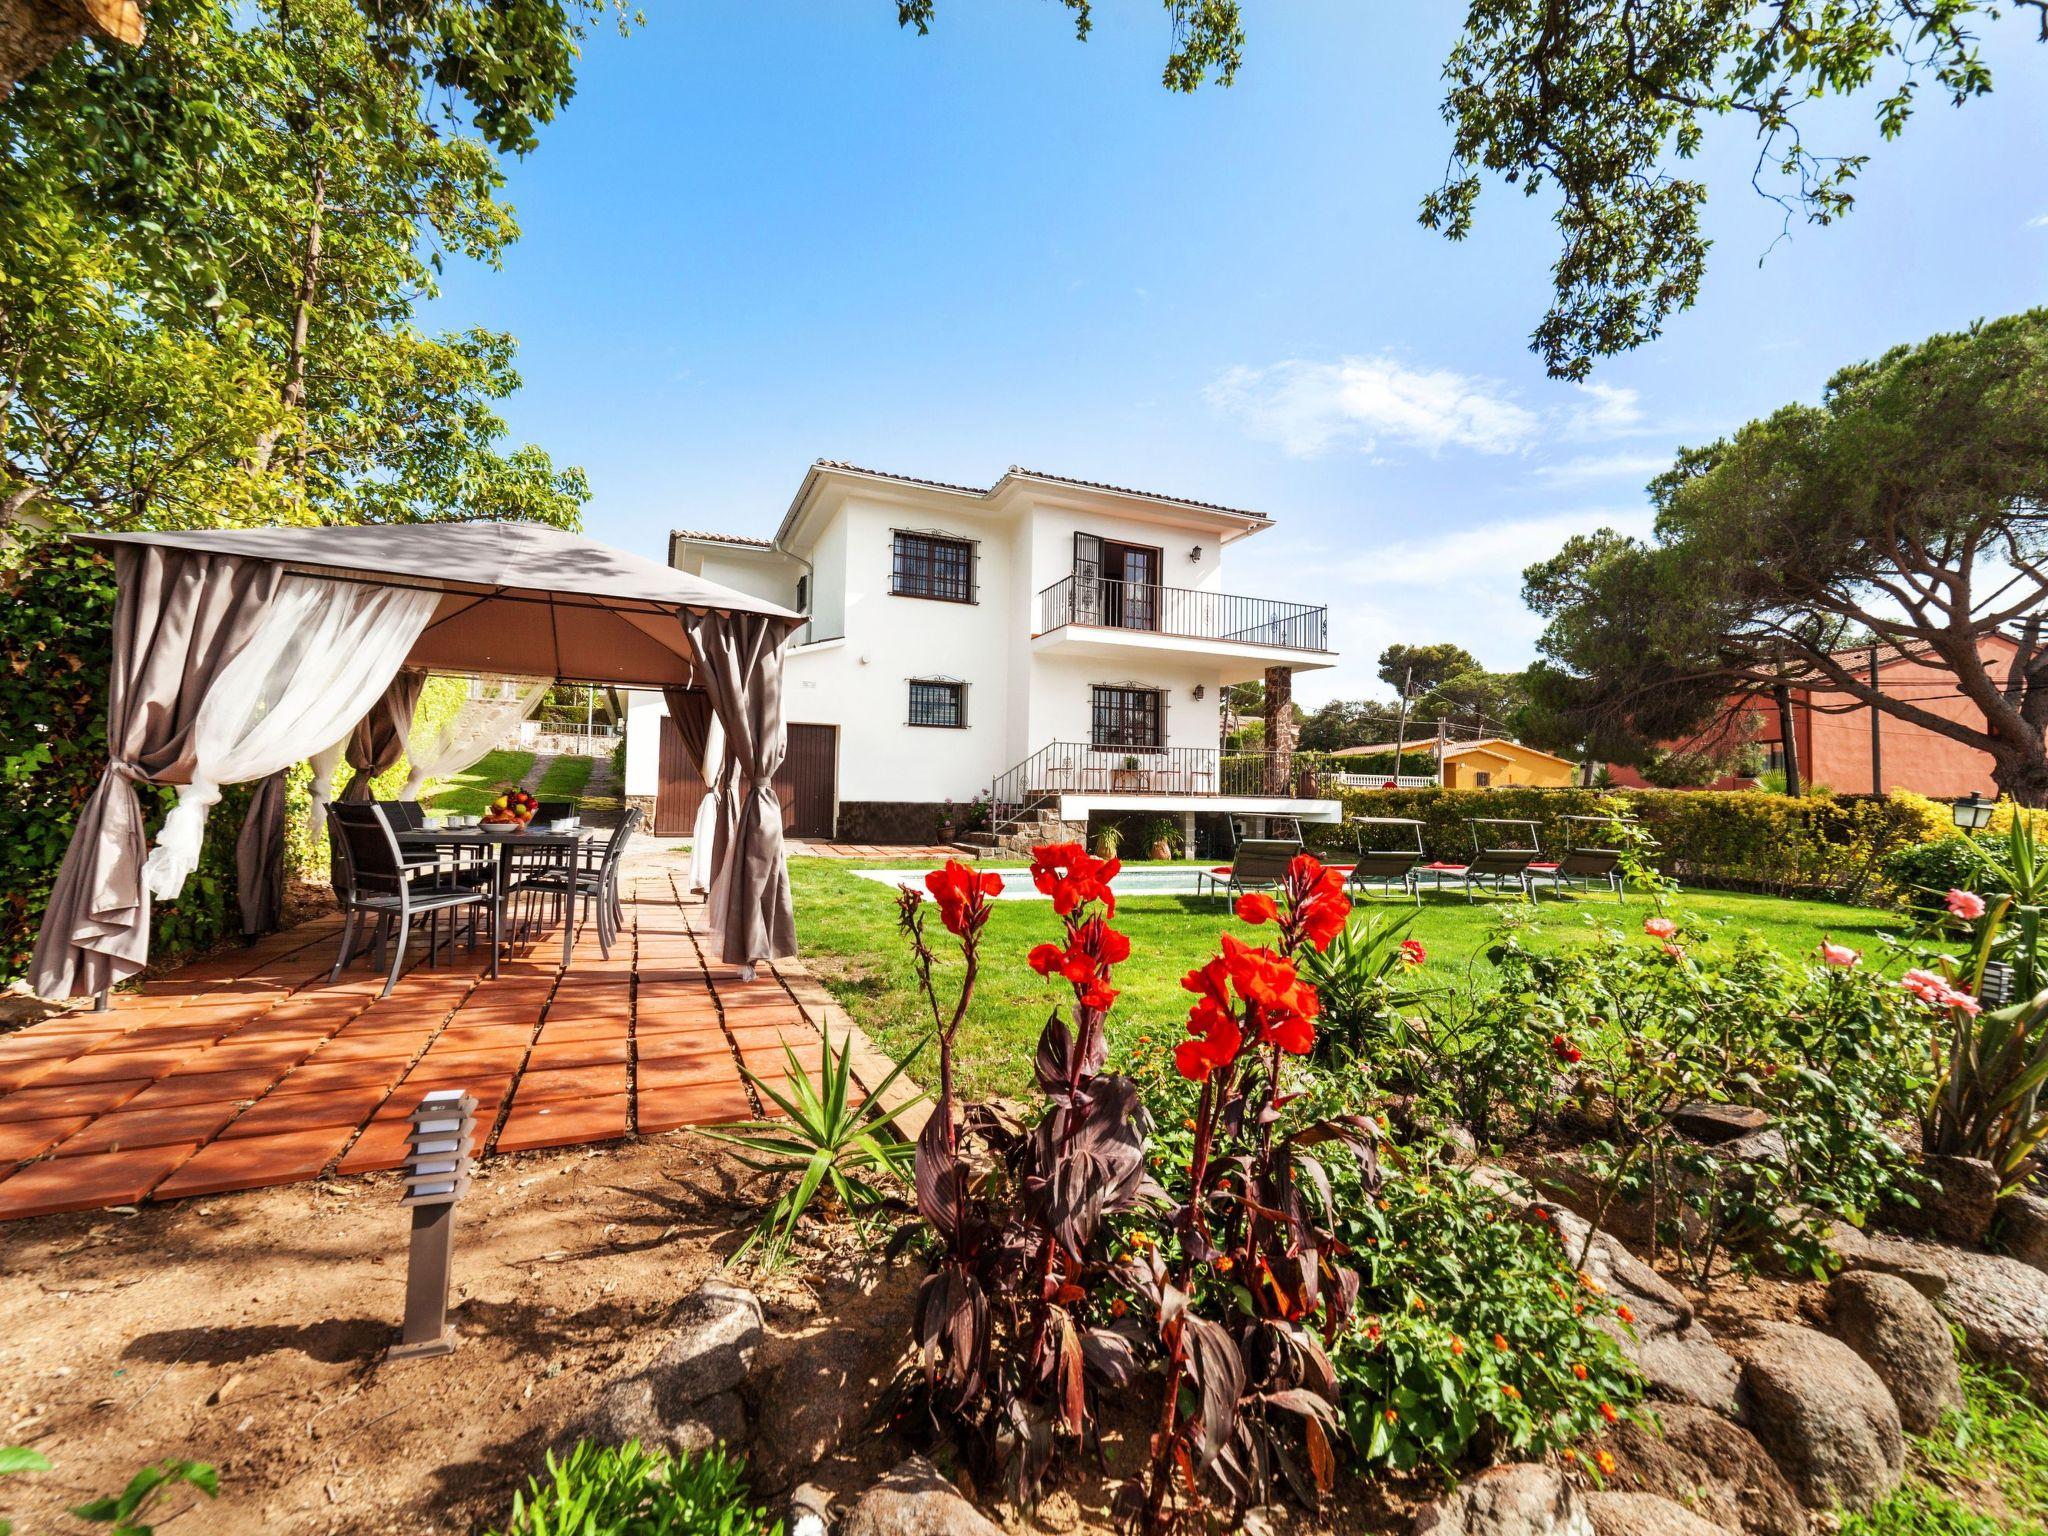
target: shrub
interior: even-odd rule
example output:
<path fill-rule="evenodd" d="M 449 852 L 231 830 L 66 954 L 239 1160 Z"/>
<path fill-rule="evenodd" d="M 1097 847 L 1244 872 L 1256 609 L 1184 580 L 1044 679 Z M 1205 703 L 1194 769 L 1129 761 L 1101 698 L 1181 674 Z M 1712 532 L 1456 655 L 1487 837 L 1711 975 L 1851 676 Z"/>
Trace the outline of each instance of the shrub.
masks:
<path fill-rule="evenodd" d="M 1315 1054 L 1321 1059 L 1361 1057 L 1369 1039 L 1379 1036 L 1401 1009 L 1412 1005 L 1419 997 L 1411 976 L 1425 961 L 1428 953 L 1419 940 L 1402 937 L 1418 915 L 1415 908 L 1397 915 L 1377 911 L 1354 917 L 1323 951 L 1308 949 L 1299 957 L 1302 974 L 1316 988 L 1320 1001 Z"/>
<path fill-rule="evenodd" d="M 647 1452 L 635 1440 L 618 1447 L 602 1447 L 580 1440 L 563 1459 L 547 1452 L 544 1478 L 529 1478 L 527 1493 L 517 1494 L 504 1532 L 493 1531 L 490 1536 L 780 1536 L 783 1527 L 749 1502 L 743 1489 L 743 1465 L 720 1448 L 672 1459 Z"/>
<path fill-rule="evenodd" d="M 1884 860 L 1897 849 L 1943 835 L 1953 824 L 1945 808 L 1918 795 L 1785 797 L 1752 791 L 1622 791 L 1503 789 L 1342 790 L 1345 815 L 1412 816 L 1424 822 L 1424 844 L 1433 858 L 1463 859 L 1472 853 L 1468 817 L 1526 818 L 1537 821 L 1546 850 L 1564 846 L 1564 815 L 1606 815 L 1617 806 L 1643 823 L 1660 845 L 1659 861 L 1667 872 L 1691 883 L 1732 884 L 1776 893 L 1829 892 L 1849 901 L 1874 899 L 1883 892 Z M 1342 828 L 1320 828 L 1310 834 L 1341 841 Z"/>
<path fill-rule="evenodd" d="M 1615 1413 L 1639 1397 L 1642 1385 L 1614 1339 L 1613 1304 L 1583 1285 L 1551 1230 L 1520 1220 L 1512 1204 L 1455 1170 L 1421 1168 L 1390 1174 L 1375 1199 L 1339 1197 L 1337 1233 L 1353 1257 L 1360 1280 L 1356 1322 L 1334 1350 L 1345 1424 L 1354 1457 L 1367 1468 L 1451 1470 L 1496 1459 L 1538 1459 L 1607 1423 L 1602 1404 Z"/>

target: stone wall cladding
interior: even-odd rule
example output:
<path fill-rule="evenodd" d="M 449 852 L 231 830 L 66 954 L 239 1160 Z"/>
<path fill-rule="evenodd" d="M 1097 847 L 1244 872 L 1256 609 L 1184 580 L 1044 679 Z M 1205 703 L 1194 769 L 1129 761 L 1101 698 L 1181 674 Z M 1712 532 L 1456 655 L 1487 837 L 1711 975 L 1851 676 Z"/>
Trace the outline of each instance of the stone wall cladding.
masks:
<path fill-rule="evenodd" d="M 851 843 L 923 845 L 938 841 L 940 825 L 948 810 L 944 802 L 894 802 L 842 801 L 839 806 L 836 833 L 836 841 Z M 956 805 L 953 813 L 956 819 L 964 815 L 965 806 Z"/>

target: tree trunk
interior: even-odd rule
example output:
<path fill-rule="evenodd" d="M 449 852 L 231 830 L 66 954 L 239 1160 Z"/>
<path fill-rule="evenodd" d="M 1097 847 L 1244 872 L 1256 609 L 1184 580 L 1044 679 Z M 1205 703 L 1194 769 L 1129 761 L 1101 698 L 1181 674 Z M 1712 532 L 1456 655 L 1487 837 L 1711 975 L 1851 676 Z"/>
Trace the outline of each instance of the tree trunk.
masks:
<path fill-rule="evenodd" d="M 306 238 L 304 261 L 294 297 L 293 329 L 285 362 L 285 381 L 280 390 L 280 403 L 293 412 L 302 413 L 305 396 L 305 373 L 311 311 L 318 292 L 321 267 L 326 184 L 324 168 L 316 167 L 312 180 L 312 211 Z M 258 439 L 252 465 L 260 472 L 268 469 L 274 454 L 279 432 L 267 431 Z M 294 465 L 303 476 L 306 448 L 302 430 L 297 436 L 294 451 Z"/>
<path fill-rule="evenodd" d="M 0 0 L 0 100 L 4 100 L 17 82 L 32 74 L 77 40 L 91 32 L 130 46 L 140 43 L 144 28 L 139 0 Z"/>
<path fill-rule="evenodd" d="M 1781 682 L 1772 688 L 1781 734 L 1781 747 L 1786 794 L 1796 798 L 1802 793 L 1798 752 L 1789 688 Z"/>
<path fill-rule="evenodd" d="M 2003 743 L 1993 754 L 1992 780 L 1997 794 L 2023 806 L 2037 808 L 2048 806 L 2048 751 L 2038 739 L 2006 748 Z"/>

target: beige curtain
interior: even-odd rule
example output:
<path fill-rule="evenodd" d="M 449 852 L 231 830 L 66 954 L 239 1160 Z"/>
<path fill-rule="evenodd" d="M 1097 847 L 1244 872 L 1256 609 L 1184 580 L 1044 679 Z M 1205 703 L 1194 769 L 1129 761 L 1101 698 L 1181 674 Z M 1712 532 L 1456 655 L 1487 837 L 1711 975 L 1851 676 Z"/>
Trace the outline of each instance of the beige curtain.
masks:
<path fill-rule="evenodd" d="M 280 771 L 260 781 L 253 792 L 237 842 L 237 893 L 245 939 L 275 930 L 281 923 L 284 885 L 286 801 L 286 771 Z"/>
<path fill-rule="evenodd" d="M 730 803 L 730 759 L 725 750 L 723 729 L 718 722 L 708 694 L 699 689 L 672 687 L 662 690 L 671 718 L 676 721 L 685 754 L 706 786 L 692 828 L 689 876 L 691 891 L 708 892 L 730 830 L 722 809 Z"/>
<path fill-rule="evenodd" d="M 345 757 L 354 774 L 340 796 L 343 801 L 364 801 L 373 798 L 371 780 L 395 766 L 405 754 L 415 711 L 429 674 L 423 670 L 408 668 L 399 670 L 381 698 L 363 717 L 349 737 Z"/>
<path fill-rule="evenodd" d="M 118 586 L 108 690 L 108 768 L 82 810 L 44 913 L 29 975 L 34 988 L 45 997 L 57 998 L 95 993 L 140 973 L 147 960 L 150 906 L 142 875 L 147 843 L 135 783 L 188 783 L 193 769 L 192 732 L 210 684 L 245 648 L 274 597 L 283 569 L 275 563 L 154 546 L 122 545 L 115 552 Z"/>
<path fill-rule="evenodd" d="M 796 954 L 793 911 L 783 847 L 782 814 L 773 779 L 786 754 L 781 695 L 784 644 L 794 625 L 789 619 L 747 613 L 685 610 L 681 622 L 695 654 L 698 675 L 725 734 L 731 770 L 731 804 L 722 819 L 730 830 L 713 876 L 708 917 L 721 939 L 721 956 L 727 963 L 744 964 Z"/>

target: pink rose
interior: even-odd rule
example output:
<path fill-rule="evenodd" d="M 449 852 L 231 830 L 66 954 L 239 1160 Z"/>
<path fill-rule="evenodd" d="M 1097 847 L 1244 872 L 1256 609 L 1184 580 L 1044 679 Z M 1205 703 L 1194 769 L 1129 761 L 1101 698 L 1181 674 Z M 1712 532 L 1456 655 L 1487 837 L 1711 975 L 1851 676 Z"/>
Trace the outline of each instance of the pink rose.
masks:
<path fill-rule="evenodd" d="M 1846 968 L 1854 967 L 1860 963 L 1860 952 L 1850 947 L 1825 941 L 1820 947 L 1822 956 L 1826 964 L 1833 967 Z"/>
<path fill-rule="evenodd" d="M 1946 895 L 1946 907 L 1951 914 L 1966 921 L 1974 921 L 1982 917 L 1986 910 L 1986 903 L 1981 896 L 1973 892 L 1952 888 Z"/>
<path fill-rule="evenodd" d="M 1669 940 L 1676 932 L 1676 924 L 1670 919 L 1658 915 L 1645 920 L 1643 930 L 1647 935 L 1660 940 Z"/>

